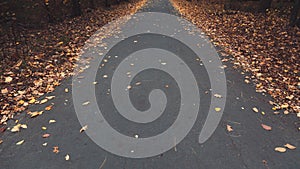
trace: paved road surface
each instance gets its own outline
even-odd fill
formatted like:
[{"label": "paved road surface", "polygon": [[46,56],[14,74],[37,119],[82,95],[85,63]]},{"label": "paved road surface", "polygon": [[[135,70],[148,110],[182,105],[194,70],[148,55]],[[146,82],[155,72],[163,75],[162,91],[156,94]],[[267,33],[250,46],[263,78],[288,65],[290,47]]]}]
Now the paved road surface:
[{"label": "paved road surface", "polygon": [[[29,128],[17,133],[5,132],[1,137],[5,141],[0,146],[0,169],[97,169],[102,168],[107,169],[244,169],[295,169],[300,168],[300,153],[299,149],[289,151],[285,153],[274,152],[274,148],[289,143],[300,146],[300,137],[295,125],[296,119],[289,116],[273,115],[268,101],[272,98],[255,92],[255,87],[251,84],[244,83],[244,79],[239,70],[232,69],[232,65],[225,63],[228,67],[226,71],[228,91],[228,96],[225,110],[221,122],[212,137],[202,145],[198,143],[199,132],[204,122],[209,103],[210,93],[206,94],[210,87],[206,71],[187,57],[186,61],[196,73],[196,77],[201,81],[200,91],[201,99],[201,111],[196,123],[187,137],[174,148],[160,155],[144,159],[132,159],[120,157],[105,151],[99,147],[84,133],[79,133],[80,126],[73,106],[71,92],[65,93],[64,88],[72,89],[71,79],[67,79],[51,94],[57,97],[52,101],[54,105],[53,109],[36,118],[32,119],[20,115],[21,122],[27,124]],[[165,91],[169,93],[172,101],[169,106],[172,110],[167,118],[153,127],[138,128],[134,125],[130,125],[113,112],[106,116],[116,129],[129,135],[135,132],[145,137],[163,131],[177,116],[171,112],[177,109],[178,95],[174,94],[171,88]],[[167,0],[150,0],[142,10],[176,14],[175,10]],[[155,84],[171,83],[172,79],[163,74],[158,75],[155,71],[151,71],[138,78],[144,84],[154,85],[148,81],[154,77]],[[251,110],[255,106],[265,111],[267,115],[256,114]],[[273,126],[272,131],[266,131],[260,127],[261,123]],[[147,97],[149,87],[142,91],[138,91],[141,97]],[[147,101],[136,105],[141,109],[147,109]],[[53,146],[58,146],[61,151],[57,154],[52,152]],[[225,130],[228,123],[235,130],[229,133]],[[32,110],[41,110],[43,106],[36,105],[31,107]],[[26,141],[20,146],[15,146],[16,142],[23,139]],[[97,97],[106,99],[107,95],[99,92]],[[52,133],[49,138],[42,138],[43,133]],[[64,155],[70,154],[70,160],[65,162]],[[54,119],[58,122],[52,124],[48,124],[49,119]],[[42,131],[41,126],[48,126],[47,131]],[[109,69],[114,62],[105,65]],[[41,145],[45,142],[49,144],[45,147]]]}]

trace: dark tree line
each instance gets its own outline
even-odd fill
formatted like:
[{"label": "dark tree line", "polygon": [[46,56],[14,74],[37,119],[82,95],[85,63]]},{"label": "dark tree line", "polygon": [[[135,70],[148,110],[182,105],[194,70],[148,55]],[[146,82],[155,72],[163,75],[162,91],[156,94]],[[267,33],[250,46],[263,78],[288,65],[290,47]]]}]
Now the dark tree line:
[{"label": "dark tree line", "polygon": [[[239,10],[244,7],[246,6],[246,10],[251,11],[265,12],[267,9],[271,8],[271,7],[273,0],[226,0],[224,7],[225,10]],[[300,27],[300,20],[299,16],[300,10],[300,0],[288,0],[284,2],[287,3],[292,3],[292,7],[290,15],[290,25],[292,26],[296,26],[296,25]],[[248,5],[244,5],[247,3],[248,3]]]}]

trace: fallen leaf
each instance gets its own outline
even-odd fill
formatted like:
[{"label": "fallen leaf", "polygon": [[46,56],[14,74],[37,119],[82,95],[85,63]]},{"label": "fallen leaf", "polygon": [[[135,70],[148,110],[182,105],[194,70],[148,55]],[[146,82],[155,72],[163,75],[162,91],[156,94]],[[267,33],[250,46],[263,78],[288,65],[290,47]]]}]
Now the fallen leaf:
[{"label": "fallen leaf", "polygon": [[232,126],[228,125],[227,126],[227,130],[228,132],[232,132],[233,131]]},{"label": "fallen leaf", "polygon": [[283,153],[286,152],[286,148],[282,147],[277,147],[276,146],[275,151]]},{"label": "fallen leaf", "polygon": [[20,140],[22,141],[19,141],[15,144],[18,145],[22,145],[24,142],[24,140]]},{"label": "fallen leaf", "polygon": [[46,111],[50,111],[52,109],[53,105],[50,105],[45,108]]},{"label": "fallen leaf", "polygon": [[264,124],[261,124],[262,128],[268,131],[271,131],[272,129],[272,127]]},{"label": "fallen leaf", "polygon": [[14,79],[11,77],[6,77],[5,79],[5,83],[9,83]]},{"label": "fallen leaf", "polygon": [[6,87],[5,89],[1,89],[1,93],[3,94],[7,94],[8,93],[8,89]]},{"label": "fallen leaf", "polygon": [[217,112],[221,111],[221,108],[217,107],[215,109],[216,113]]},{"label": "fallen leaf", "polygon": [[49,124],[54,123],[57,121],[55,120],[49,120]]},{"label": "fallen leaf", "polygon": [[40,101],[40,104],[44,104],[44,103],[48,102],[48,99],[44,99]]},{"label": "fallen leaf", "polygon": [[65,156],[65,160],[68,161],[70,160],[70,156],[68,154]]},{"label": "fallen leaf", "polygon": [[85,105],[84,106],[89,104],[91,102],[87,101],[85,102],[81,105]]},{"label": "fallen leaf", "polygon": [[69,91],[69,89],[67,88],[65,88],[65,92],[68,93]]},{"label": "fallen leaf", "polygon": [[4,141],[0,139],[0,144],[4,143],[2,142]]},{"label": "fallen leaf", "polygon": [[44,127],[43,125],[42,130],[47,130],[47,127]]},{"label": "fallen leaf", "polygon": [[42,135],[43,138],[47,138],[51,135],[47,133],[47,134]]},{"label": "fallen leaf", "polygon": [[59,154],[59,148],[60,147],[57,146],[53,147],[53,152],[57,154],[58,152]]},{"label": "fallen leaf", "polygon": [[50,100],[56,97],[54,96],[47,96],[46,99]]},{"label": "fallen leaf", "polygon": [[260,111],[255,107],[253,107],[252,110],[257,113]]},{"label": "fallen leaf", "polygon": [[26,124],[22,124],[20,127],[24,129],[27,129],[27,125]]},{"label": "fallen leaf", "polygon": [[28,113],[31,117],[32,118],[40,115],[43,114],[43,111],[38,111],[34,112],[30,112]]},{"label": "fallen leaf", "polygon": [[287,144],[284,145],[285,147],[291,150],[297,149],[296,148],[296,147],[292,145],[287,143]]},{"label": "fallen leaf", "polygon": [[18,124],[14,126],[13,127],[11,130],[11,132],[16,132],[20,131],[21,124]]},{"label": "fallen leaf", "polygon": [[222,95],[218,94],[214,94],[214,97],[218,98],[222,98]]},{"label": "fallen leaf", "polygon": [[80,129],[80,133],[81,133],[89,128],[88,127],[86,124],[85,126],[84,126]]},{"label": "fallen leaf", "polygon": [[32,104],[36,102],[35,98],[31,99],[28,103]]},{"label": "fallen leaf", "polygon": [[41,145],[46,146],[47,146],[48,143],[46,142]]}]

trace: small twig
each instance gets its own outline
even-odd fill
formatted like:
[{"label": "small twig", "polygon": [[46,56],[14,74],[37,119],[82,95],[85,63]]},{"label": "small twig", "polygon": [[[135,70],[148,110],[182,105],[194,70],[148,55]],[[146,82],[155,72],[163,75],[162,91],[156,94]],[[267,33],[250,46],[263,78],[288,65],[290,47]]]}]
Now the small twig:
[{"label": "small twig", "polygon": [[100,168],[98,169],[102,169],[104,166],[106,162],[107,158],[105,156],[105,158],[100,166]]}]

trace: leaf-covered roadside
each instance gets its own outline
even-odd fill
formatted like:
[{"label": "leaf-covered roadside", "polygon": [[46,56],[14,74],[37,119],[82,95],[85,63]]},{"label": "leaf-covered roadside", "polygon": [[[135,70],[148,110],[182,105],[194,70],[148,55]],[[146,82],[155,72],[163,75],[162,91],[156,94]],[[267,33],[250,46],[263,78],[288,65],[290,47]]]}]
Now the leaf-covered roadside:
[{"label": "leaf-covered roadside", "polygon": [[[235,67],[241,67],[247,72],[252,72],[251,78],[256,85],[257,92],[269,93],[273,97],[275,101],[270,103],[274,106],[273,110],[279,110],[292,111],[300,114],[300,62],[300,29],[296,27],[289,27],[289,16],[283,14],[279,11],[275,10],[269,10],[266,14],[260,13],[239,12],[239,11],[232,12],[224,11],[222,4],[214,3],[203,1],[198,2],[182,0],[171,0],[175,8],[186,18],[198,26],[212,39],[214,44],[223,48],[226,53],[234,57],[234,63]],[[245,81],[248,83],[250,82],[247,78]]]},{"label": "leaf-covered roadside", "polygon": [[[61,80],[71,75],[73,71],[78,54],[85,41],[96,31],[102,26],[114,19],[130,14],[134,13],[145,4],[145,0],[133,0],[128,3],[122,3],[109,9],[101,8],[76,18],[68,20],[56,25],[50,25],[46,28],[41,30],[28,30],[22,33],[21,37],[26,39],[26,43],[14,44],[7,48],[8,51],[15,51],[8,48],[13,48],[17,45],[20,50],[25,49],[30,51],[28,56],[13,56],[1,58],[0,67],[0,82],[1,86],[0,91],[0,125],[5,124],[8,119],[12,119],[16,113],[24,111],[31,104],[40,103],[37,98],[47,93],[51,92],[60,84]],[[17,59],[15,61],[11,60],[11,58]],[[14,55],[14,53],[9,54]]]}]

